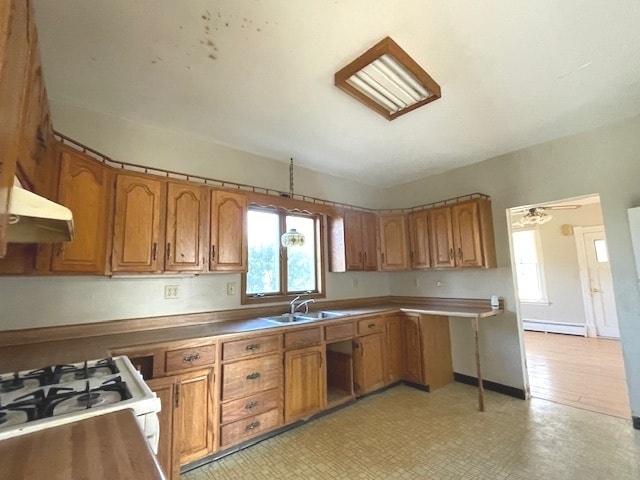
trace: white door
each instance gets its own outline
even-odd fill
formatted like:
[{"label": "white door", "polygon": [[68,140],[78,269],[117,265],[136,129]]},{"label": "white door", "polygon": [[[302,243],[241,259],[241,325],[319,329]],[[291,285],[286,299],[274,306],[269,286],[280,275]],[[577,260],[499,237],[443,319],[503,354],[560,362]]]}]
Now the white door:
[{"label": "white door", "polygon": [[576,239],[580,244],[578,233],[582,233],[584,253],[583,260],[580,265],[585,297],[585,306],[587,311],[588,321],[594,329],[597,336],[620,338],[619,332],[612,278],[605,234],[603,226],[592,227],[576,228],[582,232],[577,232]]}]

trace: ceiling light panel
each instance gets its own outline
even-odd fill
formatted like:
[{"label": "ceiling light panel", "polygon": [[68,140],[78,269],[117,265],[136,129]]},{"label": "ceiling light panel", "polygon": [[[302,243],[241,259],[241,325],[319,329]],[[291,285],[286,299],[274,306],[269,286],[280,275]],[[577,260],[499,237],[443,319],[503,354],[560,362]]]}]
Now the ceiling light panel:
[{"label": "ceiling light panel", "polygon": [[351,95],[389,120],[393,119],[441,97],[440,86],[403,50],[389,37],[387,37],[335,74],[335,85]]}]

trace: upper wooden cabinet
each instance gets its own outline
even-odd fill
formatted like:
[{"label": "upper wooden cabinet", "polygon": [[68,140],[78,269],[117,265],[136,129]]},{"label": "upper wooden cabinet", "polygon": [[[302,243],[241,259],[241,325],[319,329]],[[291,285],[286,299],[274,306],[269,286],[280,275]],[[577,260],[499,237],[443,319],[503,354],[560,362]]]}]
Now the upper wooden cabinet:
[{"label": "upper wooden cabinet", "polygon": [[408,269],[407,240],[407,216],[401,213],[399,214],[382,214],[378,216],[381,257],[380,261],[381,270],[403,270]]},{"label": "upper wooden cabinet", "polygon": [[429,221],[429,213],[428,209],[409,213],[408,219],[410,254],[410,267],[413,269],[423,269],[431,267],[431,258],[429,246],[429,231],[428,227]]},{"label": "upper wooden cabinet", "polygon": [[330,265],[330,271],[336,272],[353,271],[374,271],[378,270],[377,253],[377,219],[375,214],[371,213],[352,210],[344,210],[341,214],[329,217]]},{"label": "upper wooden cabinet", "polygon": [[116,181],[113,244],[111,267],[113,272],[162,272],[162,260],[164,252],[161,231],[162,223],[161,219],[164,209],[164,182],[145,176],[139,175],[119,174]]},{"label": "upper wooden cabinet", "polygon": [[490,200],[478,198],[450,206],[431,209],[429,213],[430,244],[431,248],[432,266],[437,268],[444,267],[479,267],[492,268],[497,267]]},{"label": "upper wooden cabinet", "polygon": [[182,183],[168,182],[167,187],[167,196],[164,265],[164,271],[171,271],[199,272],[204,270],[205,266],[204,226],[206,221],[207,207],[207,190],[203,187]]},{"label": "upper wooden cabinet", "polygon": [[247,267],[247,198],[244,194],[219,190],[212,190],[210,204],[210,234],[209,257],[209,270],[214,271],[224,271],[245,272]]},{"label": "upper wooden cabinet", "polygon": [[51,270],[55,272],[70,272],[105,274],[106,249],[108,228],[108,208],[111,189],[111,171],[91,158],[79,152],[59,147],[60,170],[57,200],[73,212],[74,222],[74,241],[55,245],[51,263]]}]

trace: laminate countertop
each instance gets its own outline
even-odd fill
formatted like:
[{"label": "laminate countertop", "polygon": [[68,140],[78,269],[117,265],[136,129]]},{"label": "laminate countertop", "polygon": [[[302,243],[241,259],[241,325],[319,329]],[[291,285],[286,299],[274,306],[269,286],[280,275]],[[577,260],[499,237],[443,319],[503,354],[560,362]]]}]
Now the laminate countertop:
[{"label": "laminate countertop", "polygon": [[56,480],[164,480],[165,477],[137,424],[134,414],[131,410],[117,411],[7,439],[0,442],[0,477],[15,480],[35,480],[39,479]]},{"label": "laminate countertop", "polygon": [[[502,313],[503,309],[493,310],[489,305],[476,307],[456,306],[432,306],[410,303],[401,305],[379,305],[368,307],[329,309],[329,311],[345,315],[335,319],[327,319],[297,324],[286,323],[281,324],[261,318],[204,323],[105,335],[96,335],[65,340],[48,341],[44,337],[41,342],[0,347],[0,372],[8,372],[40,368],[45,365],[79,362],[88,359],[102,358],[110,355],[110,351],[131,346],[224,336],[260,332],[268,332],[280,329],[331,323],[366,315],[390,313],[402,311],[423,314],[473,318],[477,319],[494,316]],[[323,309],[321,304],[316,304],[316,310]]]}]

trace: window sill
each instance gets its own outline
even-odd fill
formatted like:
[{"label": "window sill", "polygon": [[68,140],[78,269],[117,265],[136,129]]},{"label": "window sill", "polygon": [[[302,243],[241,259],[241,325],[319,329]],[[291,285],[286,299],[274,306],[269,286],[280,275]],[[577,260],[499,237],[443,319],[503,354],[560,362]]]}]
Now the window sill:
[{"label": "window sill", "polygon": [[301,296],[301,300],[326,298],[326,293],[316,292],[307,294],[303,293],[280,295],[272,295],[256,296],[243,294],[241,300],[242,305],[260,304],[271,303],[279,303],[290,302],[298,296]]}]

